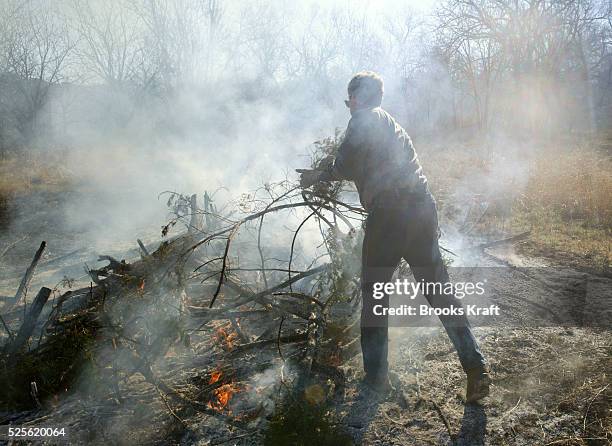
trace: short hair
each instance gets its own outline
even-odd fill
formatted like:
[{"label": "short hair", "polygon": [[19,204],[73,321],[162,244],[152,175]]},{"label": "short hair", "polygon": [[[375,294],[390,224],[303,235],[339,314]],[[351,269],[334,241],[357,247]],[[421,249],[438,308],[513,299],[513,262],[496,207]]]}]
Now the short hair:
[{"label": "short hair", "polygon": [[381,105],[384,91],[383,80],[377,73],[370,71],[362,71],[355,74],[350,81],[347,88],[349,97],[353,96],[361,103],[365,105],[377,107]]}]

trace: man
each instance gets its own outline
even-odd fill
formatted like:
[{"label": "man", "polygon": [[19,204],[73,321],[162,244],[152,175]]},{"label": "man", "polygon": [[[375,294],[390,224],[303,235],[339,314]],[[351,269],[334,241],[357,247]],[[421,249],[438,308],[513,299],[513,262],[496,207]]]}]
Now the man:
[{"label": "man", "polygon": [[[431,194],[411,140],[404,129],[381,106],[383,91],[383,81],[375,72],[359,72],[348,83],[348,100],[344,102],[350,110],[351,116],[345,135],[334,162],[325,170],[298,170],[301,174],[300,185],[306,189],[320,181],[350,180],[355,182],[362,205],[368,213],[362,250],[362,263],[361,282],[362,292],[361,341],[366,385],[382,393],[389,390],[387,353],[388,345],[388,316],[374,316],[374,305],[388,306],[388,295],[379,300],[373,297],[373,283],[390,281],[394,271],[402,257],[407,261],[417,282],[423,280],[427,283],[449,283],[449,277],[438,247],[438,225],[436,203]],[[487,364],[481,353],[466,317],[460,316],[440,316],[441,320],[457,352],[468,379],[466,401],[474,402],[488,395],[490,382]],[[425,295],[433,307],[461,306],[460,302],[453,295]]]}]

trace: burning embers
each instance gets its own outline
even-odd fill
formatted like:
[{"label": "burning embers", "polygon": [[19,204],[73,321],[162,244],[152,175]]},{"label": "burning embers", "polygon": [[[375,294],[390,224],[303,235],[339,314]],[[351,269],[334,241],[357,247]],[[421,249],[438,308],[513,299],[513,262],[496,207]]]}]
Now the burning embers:
[{"label": "burning embers", "polygon": [[[212,392],[212,398],[207,404],[208,408],[221,412],[226,412],[230,415],[232,412],[229,408],[229,404],[234,394],[243,390],[242,386],[236,383],[230,382],[216,387]],[[209,385],[214,385],[219,382],[223,376],[223,372],[219,370],[215,370],[211,374]]]},{"label": "burning embers", "polygon": [[213,339],[215,344],[220,346],[223,350],[227,351],[231,351],[236,346],[238,339],[238,333],[232,329],[232,325],[229,321],[217,327],[214,334]]},{"label": "burning embers", "polygon": [[[230,380],[227,374],[224,374],[222,370],[218,369],[211,372],[210,378],[208,384],[214,387],[211,393],[211,399],[207,404],[208,408],[221,412],[232,413],[229,407],[230,400],[238,392],[244,390],[240,384],[235,383]],[[213,344],[228,352],[234,349],[237,344],[239,338],[238,334],[234,329],[231,322],[218,324],[213,335]]]},{"label": "burning embers", "polygon": [[211,373],[211,377],[209,381],[210,386],[211,385],[219,381],[222,375],[222,372],[218,370],[216,370]]}]

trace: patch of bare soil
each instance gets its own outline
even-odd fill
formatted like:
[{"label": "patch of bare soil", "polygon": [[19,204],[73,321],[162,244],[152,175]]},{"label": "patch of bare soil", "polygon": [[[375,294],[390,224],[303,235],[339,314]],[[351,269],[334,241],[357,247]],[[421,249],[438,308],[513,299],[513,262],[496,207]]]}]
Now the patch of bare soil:
[{"label": "patch of bare soil", "polygon": [[[437,329],[409,335],[410,343],[399,341],[394,367],[401,384],[402,394],[383,402],[361,401],[351,395],[358,394],[358,388],[353,385],[346,391],[350,401],[343,403],[339,410],[358,444],[377,445],[610,445],[612,422],[609,410],[611,393],[609,383],[611,346],[609,332],[589,329],[505,329],[481,328],[476,330],[482,349],[492,366],[493,382],[491,394],[481,405],[466,405],[464,399],[465,378],[445,333]],[[399,330],[395,335],[401,337]]]},{"label": "patch of bare soil", "polygon": [[[367,398],[361,402],[356,379],[347,388],[348,399],[338,404],[343,423],[359,444],[373,445],[608,445],[612,440],[612,426],[610,373],[612,369],[612,341],[610,324],[598,327],[588,326],[588,315],[583,318],[583,326],[552,326],[537,328],[529,322],[535,315],[539,298],[553,292],[556,285],[567,282],[567,277],[584,274],[570,269],[542,268],[544,259],[523,258],[504,248],[487,253],[481,264],[497,259],[508,268],[529,265],[536,268],[519,269],[510,278],[506,273],[487,277],[495,291],[491,297],[514,322],[500,320],[496,326],[474,328],[482,350],[491,365],[493,383],[490,396],[480,405],[466,405],[464,400],[466,380],[450,341],[442,328],[393,328],[391,334],[392,366],[400,392],[390,398],[377,402]],[[594,312],[610,321],[610,294],[612,280],[598,276],[590,276],[588,281],[593,292],[587,293],[586,313]],[[351,367],[360,370],[357,360]]]},{"label": "patch of bare soil", "polygon": [[[612,277],[612,268],[610,264],[606,264],[602,262],[592,253],[587,253],[579,254],[575,252],[569,252],[531,241],[526,241],[517,245],[517,252],[526,257],[546,259],[549,264],[563,265],[571,267],[577,270],[585,271],[596,275],[600,275],[608,277]],[[608,239],[602,243],[607,246],[608,253],[612,248],[612,242]]]}]

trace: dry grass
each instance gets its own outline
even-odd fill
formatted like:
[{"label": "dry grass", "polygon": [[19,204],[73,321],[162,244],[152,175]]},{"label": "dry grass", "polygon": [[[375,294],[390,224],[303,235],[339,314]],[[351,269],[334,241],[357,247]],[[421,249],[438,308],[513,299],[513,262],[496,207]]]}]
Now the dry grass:
[{"label": "dry grass", "polygon": [[63,153],[52,153],[4,154],[0,159],[0,196],[5,197],[11,197],[18,194],[30,192],[37,190],[61,190],[70,185],[70,180],[71,176],[67,169],[62,165]]},{"label": "dry grass", "polygon": [[525,192],[514,204],[512,225],[518,230],[528,227],[532,232],[531,240],[522,247],[528,253],[558,257],[565,262],[606,271],[610,270],[612,261],[612,159],[588,147],[581,147],[572,152],[560,154],[553,151],[543,151],[535,160]]},{"label": "dry grass", "polygon": [[63,153],[18,153],[2,153],[0,157],[0,228],[9,225],[11,202],[21,196],[38,191],[53,192],[59,192],[71,186],[71,175],[63,165]]},{"label": "dry grass", "polygon": [[589,147],[582,147],[568,153],[560,153],[552,151],[543,151],[535,160],[526,190],[520,203],[524,212],[537,215],[543,211],[554,212],[563,222],[579,222],[588,228],[612,229],[612,160]]},{"label": "dry grass", "polygon": [[[531,238],[519,247],[527,254],[557,258],[565,263],[608,271],[612,265],[612,160],[609,155],[610,141],[599,142],[562,150],[558,147],[568,147],[567,143],[526,151],[530,156],[527,182],[518,187],[505,176],[496,182],[501,187],[492,192],[486,184],[480,184],[467,193],[483,196],[489,202],[489,208],[477,230],[486,235],[499,236],[501,220],[503,232],[532,231]],[[441,210],[442,219],[454,217],[457,213],[456,192],[458,187],[464,187],[475,174],[495,180],[499,172],[499,155],[482,156],[483,151],[475,150],[476,143],[469,147],[455,147],[451,150],[424,148],[420,150],[423,163]],[[25,155],[6,155],[0,159],[0,221],[5,219],[11,198],[38,191],[61,191],[73,186],[71,173],[63,165],[61,152],[48,153],[32,153]]]},{"label": "dry grass", "polygon": [[[576,266],[582,266],[601,271],[609,271],[612,265],[612,160],[600,144],[592,144],[562,150],[552,146],[526,151],[520,170],[528,177],[518,186],[506,176],[496,179],[500,172],[499,155],[491,155],[489,160],[477,155],[474,149],[460,147],[449,150],[425,150],[423,160],[434,194],[438,200],[443,218],[453,218],[457,213],[454,192],[460,187],[471,184],[468,194],[483,197],[489,204],[488,209],[477,230],[485,235],[499,236],[501,232],[520,232],[531,229],[531,238],[519,247],[526,254],[551,257]],[[470,182],[470,177],[488,177],[491,181],[487,183]],[[510,162],[507,169],[516,169],[516,165]],[[488,189],[493,184],[494,190]]]}]

